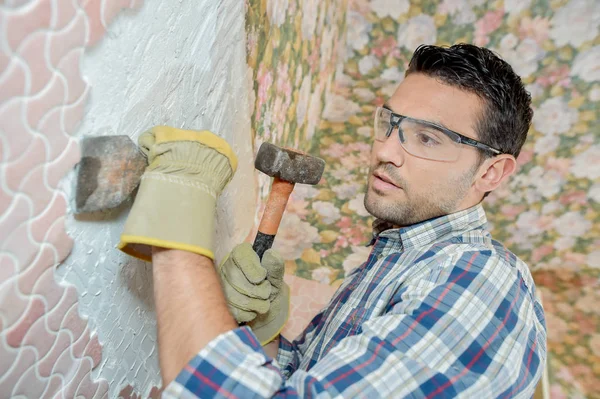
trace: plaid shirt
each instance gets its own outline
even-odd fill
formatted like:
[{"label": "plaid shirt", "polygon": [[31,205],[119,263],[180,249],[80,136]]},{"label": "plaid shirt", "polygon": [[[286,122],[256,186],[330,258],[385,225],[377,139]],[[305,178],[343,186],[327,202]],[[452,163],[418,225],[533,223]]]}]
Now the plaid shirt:
[{"label": "plaid shirt", "polygon": [[344,398],[409,397],[520,398],[531,397],[542,372],[546,357],[546,333],[543,309],[535,295],[535,286],[527,266],[498,242],[493,240],[485,229],[486,217],[482,207],[478,205],[469,209],[404,228],[386,230],[374,236],[372,252],[366,262],[347,277],[325,309],[315,316],[303,333],[293,343],[282,338],[276,361],[266,356],[255,336],[247,326],[220,335],[209,343],[184,369],[165,391],[163,396],[175,398],[215,397],[236,398],[265,397],[335,397]]}]

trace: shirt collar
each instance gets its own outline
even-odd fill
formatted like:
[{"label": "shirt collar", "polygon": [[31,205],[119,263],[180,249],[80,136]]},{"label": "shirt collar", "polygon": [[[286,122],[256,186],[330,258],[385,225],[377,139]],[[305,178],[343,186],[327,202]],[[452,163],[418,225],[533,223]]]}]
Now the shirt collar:
[{"label": "shirt collar", "polygon": [[487,223],[485,212],[481,204],[478,204],[474,206],[458,212],[428,220],[412,225],[400,228],[394,228],[391,223],[378,219],[373,222],[373,239],[369,245],[373,245],[377,238],[382,237],[400,240],[404,249],[427,245],[448,238],[457,236],[466,233],[475,229],[483,229]]}]

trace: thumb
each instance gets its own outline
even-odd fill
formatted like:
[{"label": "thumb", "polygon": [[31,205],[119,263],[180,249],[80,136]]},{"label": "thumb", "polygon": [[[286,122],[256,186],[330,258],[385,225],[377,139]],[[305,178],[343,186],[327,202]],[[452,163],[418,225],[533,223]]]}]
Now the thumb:
[{"label": "thumb", "polygon": [[155,134],[151,131],[146,131],[139,136],[138,141],[138,146],[141,151],[147,159],[149,164],[153,162],[154,155],[152,150],[155,143]]}]

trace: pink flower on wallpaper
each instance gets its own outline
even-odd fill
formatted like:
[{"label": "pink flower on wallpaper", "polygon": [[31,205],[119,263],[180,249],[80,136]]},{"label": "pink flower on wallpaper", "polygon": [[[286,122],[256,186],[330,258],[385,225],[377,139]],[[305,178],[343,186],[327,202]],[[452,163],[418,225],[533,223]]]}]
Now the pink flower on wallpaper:
[{"label": "pink flower on wallpaper", "polygon": [[566,394],[565,394],[561,385],[557,384],[552,384],[550,388],[550,397],[553,399],[566,399],[568,398]]},{"label": "pink flower on wallpaper", "polygon": [[337,239],[334,245],[334,251],[332,252],[335,252],[342,248],[345,248],[349,246],[349,241],[347,237],[343,235],[344,234],[340,232],[340,236]]},{"label": "pink flower on wallpaper", "polygon": [[569,76],[571,70],[569,65],[562,65],[560,66],[553,66],[544,70],[536,80],[536,82],[543,87],[548,87],[558,85],[558,86],[567,87],[571,84],[571,80]]},{"label": "pink flower on wallpaper", "polygon": [[504,9],[499,9],[495,11],[488,11],[483,17],[475,23],[475,36],[474,41],[476,45],[483,46],[487,45],[489,42],[489,34],[493,32],[499,28],[502,23],[504,14]]},{"label": "pink flower on wallpaper", "polygon": [[559,197],[559,202],[564,205],[575,204],[585,206],[588,202],[587,197],[587,193],[581,189],[577,191],[573,191],[567,192]]},{"label": "pink flower on wallpaper", "polygon": [[514,218],[515,217],[524,211],[525,211],[526,207],[525,205],[506,204],[501,207],[502,214],[510,218]]},{"label": "pink flower on wallpaper", "polygon": [[309,213],[308,204],[310,203],[304,199],[299,199],[290,197],[290,198],[286,207],[286,213],[296,214],[300,219],[304,220]]},{"label": "pink flower on wallpaper", "polygon": [[520,22],[519,29],[519,35],[520,39],[531,38],[535,40],[538,44],[542,44],[546,39],[547,41],[549,35],[550,21],[548,18],[544,18],[540,16],[536,16],[535,18],[527,17],[523,17]]},{"label": "pink flower on wallpaper", "polygon": [[546,256],[553,253],[554,249],[552,245],[546,244],[534,249],[531,256],[531,260],[534,264],[538,262]]},{"label": "pink flower on wallpaper", "polygon": [[344,156],[345,156],[349,148],[348,145],[341,143],[335,142],[328,147],[324,149],[321,150],[321,154],[327,156],[334,158],[338,158],[340,159]]},{"label": "pink flower on wallpaper", "polygon": [[[320,64],[321,57],[320,56],[320,51],[316,50],[310,53],[308,57],[308,62],[310,69],[310,73],[315,73]],[[321,37],[317,37],[315,41],[314,47],[315,49],[319,49],[321,45]]]},{"label": "pink flower on wallpaper", "polygon": [[558,172],[562,177],[566,177],[569,173],[569,169],[572,161],[568,158],[562,158],[550,157],[546,162],[545,169],[552,170]]},{"label": "pink flower on wallpaper", "polygon": [[398,58],[401,56],[401,52],[398,46],[397,40],[392,36],[387,36],[373,44],[371,52],[374,55],[379,58],[383,58],[385,56],[389,56],[393,58]]},{"label": "pink flower on wallpaper", "polygon": [[517,159],[518,166],[522,166],[530,162],[533,158],[534,151],[530,150],[523,149],[520,153]]},{"label": "pink flower on wallpaper", "polygon": [[288,105],[291,100],[292,86],[290,81],[289,70],[289,65],[287,60],[283,60],[279,64],[277,68],[276,89],[277,94],[285,96]]},{"label": "pink flower on wallpaper", "polygon": [[353,223],[351,218],[347,216],[343,216],[341,219],[337,224],[335,225],[341,229],[350,227]]},{"label": "pink flower on wallpaper", "polygon": [[269,91],[273,82],[272,71],[267,68],[263,63],[259,68],[257,76],[258,90],[257,102],[256,103],[255,120],[260,120],[262,116],[262,107],[267,101],[269,97]]}]

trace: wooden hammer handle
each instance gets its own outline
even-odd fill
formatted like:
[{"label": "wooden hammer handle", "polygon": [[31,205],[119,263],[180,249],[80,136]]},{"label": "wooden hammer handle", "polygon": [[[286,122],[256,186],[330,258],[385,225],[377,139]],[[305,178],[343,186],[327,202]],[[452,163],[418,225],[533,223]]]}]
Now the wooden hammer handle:
[{"label": "wooden hammer handle", "polygon": [[289,197],[293,190],[295,183],[289,182],[276,177],[273,181],[271,189],[259,227],[257,236],[254,243],[253,247],[261,259],[265,251],[271,247],[281,221],[284,212],[286,208]]}]

